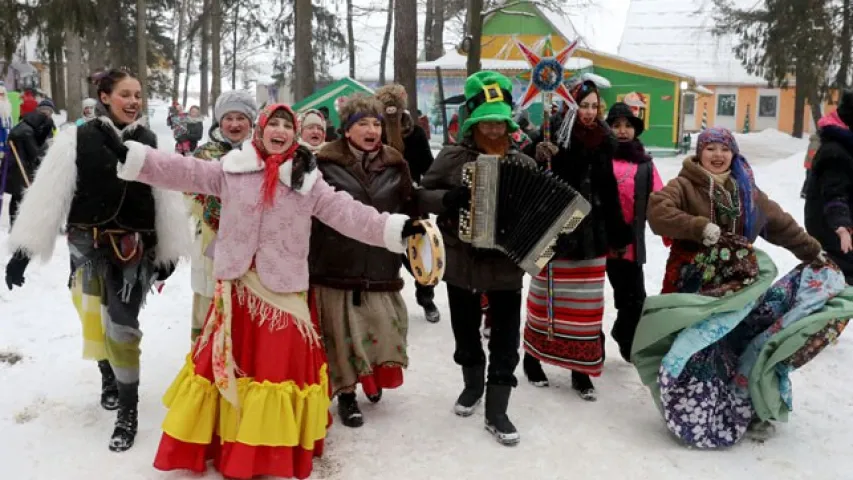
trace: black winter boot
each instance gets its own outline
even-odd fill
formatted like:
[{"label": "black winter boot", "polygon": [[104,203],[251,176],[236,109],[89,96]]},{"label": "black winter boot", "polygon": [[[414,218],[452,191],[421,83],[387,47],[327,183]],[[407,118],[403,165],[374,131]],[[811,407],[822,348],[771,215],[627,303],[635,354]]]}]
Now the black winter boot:
[{"label": "black winter boot", "polygon": [[107,360],[102,360],[97,362],[101,375],[102,382],[100,402],[103,409],[110,411],[115,410],[119,407],[118,392],[118,388],[113,370]]},{"label": "black winter boot", "polygon": [[128,450],[133,446],[137,432],[138,424],[138,383],[133,384],[118,384],[118,401],[119,405],[115,424],[115,428],[109,443],[109,450],[116,452],[123,452]]},{"label": "black winter boot", "polygon": [[597,393],[591,380],[589,375],[572,371],[571,376],[571,380],[572,388],[577,391],[578,395],[584,400],[589,401],[597,401]]},{"label": "black winter boot", "polygon": [[541,363],[538,359],[525,352],[523,360],[523,370],[529,382],[536,387],[549,387],[549,381],[542,368]]},{"label": "black winter boot", "polygon": [[436,323],[440,321],[440,313],[434,302],[434,287],[428,286],[416,285],[416,296],[417,302],[424,310],[426,320],[431,323]]},{"label": "black winter boot", "polygon": [[346,426],[352,428],[357,428],[363,426],[363,416],[358,406],[355,393],[353,391],[348,393],[340,393],[338,396],[338,410],[342,423]]},{"label": "black winter boot", "polygon": [[458,398],[454,406],[454,413],[459,416],[463,417],[467,417],[473,414],[475,407],[481,402],[485,387],[485,365],[462,368],[464,384],[465,386]]},{"label": "black winter boot", "polygon": [[518,444],[520,440],[520,436],[507,415],[508,404],[511,393],[512,387],[508,385],[487,385],[486,398],[485,427],[496,439],[501,445],[512,446]]}]

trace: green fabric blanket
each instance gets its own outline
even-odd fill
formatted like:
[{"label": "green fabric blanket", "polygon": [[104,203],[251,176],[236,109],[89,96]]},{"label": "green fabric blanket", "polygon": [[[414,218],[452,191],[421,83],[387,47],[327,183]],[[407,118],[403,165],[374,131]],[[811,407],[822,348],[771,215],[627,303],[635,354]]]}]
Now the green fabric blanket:
[{"label": "green fabric blanket", "polygon": [[[759,267],[759,275],[756,282],[732,294],[722,297],[713,297],[694,294],[675,293],[648,297],[644,305],[643,315],[637,329],[632,350],[632,361],[644,385],[648,387],[657,407],[661,409],[658,377],[661,361],[668,352],[681,331],[702,321],[713,315],[739,311],[757,302],[774,281],[778,273],[776,266],[765,252],[755,249]],[[825,327],[833,320],[853,317],[853,288],[847,287],[841,294],[829,301],[823,309],[802,319],[778,332],[763,346],[757,362],[751,371],[749,378],[750,398],[760,419],[786,420],[788,411],[780,393],[776,367],[804,346],[809,338]]]}]

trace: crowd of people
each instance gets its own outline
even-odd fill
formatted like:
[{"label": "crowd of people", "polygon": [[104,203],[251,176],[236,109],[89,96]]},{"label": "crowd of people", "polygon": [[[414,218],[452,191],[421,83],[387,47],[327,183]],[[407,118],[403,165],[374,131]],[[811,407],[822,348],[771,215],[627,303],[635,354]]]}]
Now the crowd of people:
[{"label": "crowd of people", "polygon": [[[699,133],[695,154],[684,159],[680,174],[665,186],[640,138],[647,126],[625,103],[615,102],[606,113],[597,83],[582,78],[570,87],[574,106],[553,111],[549,133],[515,121],[511,80],[497,72],[481,71],[465,80],[465,117],[457,122],[456,141],[433,158],[428,136],[399,85],[385,85],[371,95],[357,94],[338,102],[339,127],[332,126],[328,112],[273,103],[261,109],[245,91],[228,91],[218,97],[205,144],[201,111],[173,105],[168,118],[175,140],[175,153],[162,150],[141,114],[141,85],[128,70],[112,70],[97,78],[98,98],[84,100],[85,118],[52,136],[52,105],[42,104],[9,133],[25,166],[13,190],[13,219],[5,278],[8,288],[21,287],[30,260],[51,258],[57,234],[65,232],[71,259],[69,287],[83,326],[84,356],[97,361],[102,381],[99,404],[117,414],[108,449],[119,452],[132,448],[138,427],[140,312],[150,288],[168,279],[182,257],[191,259],[192,310],[189,315],[190,351],[163,399],[168,409],[154,465],[158,470],[206,471],[208,459],[226,478],[309,477],[314,457],[322,456],[334,398],[341,425],[355,429],[366,423],[357,398],[358,386],[372,404],[405,382],[409,321],[400,267],[412,271],[405,244],[425,232],[433,215],[443,238],[449,315],[462,382],[452,411],[469,418],[484,401],[485,428],[501,445],[517,445],[522,437],[509,416],[518,363],[531,385],[549,387],[543,363],[570,371],[572,387],[583,400],[597,400],[593,379],[605,371],[604,284],[606,275],[613,288],[617,318],[610,332],[623,359],[634,364],[673,434],[686,444],[706,449],[732,445],[749,433],[765,439],[790,408],[789,372],[803,365],[840,334],[853,312],[829,299],[853,295],[845,287],[853,276],[850,199],[853,192],[853,91],[843,94],[838,110],[821,121],[821,143],[813,162],[806,197],[806,231],[760,190],[732,132],[714,127]],[[459,212],[470,205],[472,192],[462,181],[462,167],[485,153],[549,170],[588,200],[592,209],[573,232],[559,235],[550,265],[532,279],[523,299],[524,271],[500,250],[474,248],[459,237]],[[646,223],[670,249],[661,295],[646,296]],[[759,236],[792,252],[803,263],[776,284],[773,262],[752,244]],[[762,376],[751,373],[772,335],[788,342],[775,368]],[[441,321],[433,287],[416,283],[416,300],[430,323]],[[775,375],[776,383],[756,397],[748,387]],[[488,317],[488,354],[482,343],[483,318]],[[683,414],[686,404],[705,416]],[[501,90],[498,101],[487,92]],[[9,116],[0,108],[0,124]]]}]

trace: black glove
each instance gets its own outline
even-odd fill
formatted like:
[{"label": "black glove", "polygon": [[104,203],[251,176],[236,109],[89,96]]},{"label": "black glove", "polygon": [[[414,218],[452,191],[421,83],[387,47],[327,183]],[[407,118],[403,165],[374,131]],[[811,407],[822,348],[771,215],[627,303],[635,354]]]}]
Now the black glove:
[{"label": "black glove", "polygon": [[5,278],[6,284],[9,290],[12,290],[14,286],[22,287],[25,281],[24,274],[30,260],[28,256],[21,251],[19,249],[9,261],[6,268],[6,274]]},{"label": "black glove", "polygon": [[174,272],[176,267],[173,263],[170,263],[166,266],[156,266],[156,281],[164,281],[171,276]]},{"label": "black glove", "polygon": [[408,237],[420,234],[422,235],[426,233],[425,228],[420,224],[415,224],[415,222],[419,220],[410,218],[404,223],[401,236],[403,240],[407,239]]},{"label": "black glove", "polygon": [[469,187],[464,186],[460,186],[446,192],[442,198],[442,204],[447,212],[454,212],[466,207],[470,204],[471,196]]},{"label": "black glove", "polygon": [[293,165],[291,183],[295,191],[303,187],[304,176],[312,171],[317,167],[316,158],[313,152],[301,145],[295,150],[293,157]]},{"label": "black glove", "polygon": [[105,136],[104,147],[114,153],[117,157],[120,163],[124,163],[127,157],[128,149],[124,144],[118,132],[111,126],[98,120],[97,125]]}]

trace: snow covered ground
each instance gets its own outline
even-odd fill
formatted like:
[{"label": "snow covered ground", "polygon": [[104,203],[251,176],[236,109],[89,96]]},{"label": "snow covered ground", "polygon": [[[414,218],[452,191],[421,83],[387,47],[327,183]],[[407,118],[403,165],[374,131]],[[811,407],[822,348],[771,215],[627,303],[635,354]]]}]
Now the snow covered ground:
[{"label": "snow covered ground", "polygon": [[[377,406],[361,400],[366,422],[361,429],[346,429],[337,420],[329,433],[325,457],[316,462],[313,478],[354,480],[384,478],[407,479],[652,479],[849,479],[851,469],[853,383],[844,359],[853,356],[853,342],[846,337],[794,376],[795,408],[789,424],[779,424],[776,437],[761,445],[747,441],[728,451],[703,452],[685,449],[672,440],[633,368],[620,358],[610,338],[604,375],[597,382],[599,402],[586,404],[571,391],[569,372],[545,366],[553,387],[542,390],[527,384],[519,367],[519,386],[514,392],[509,412],[523,439],[516,448],[501,447],[484,431],[482,407],[473,417],[461,419],[450,411],[461,386],[461,373],[452,360],[453,342],[444,286],[437,288],[437,299],[443,317],[439,324],[427,324],[415,302],[411,278],[404,274],[407,283],[404,295],[410,309],[410,365],[403,388],[388,392]],[[31,264],[24,288],[10,292],[0,286],[0,351],[21,354],[22,360],[14,365],[0,364],[0,478],[51,480],[150,479],[196,479],[197,475],[158,472],[151,466],[165,412],[159,400],[179,369],[189,346],[190,285],[188,265],[180,266],[161,294],[152,294],[140,320],[144,331],[139,435],[133,450],[118,455],[106,449],[115,416],[98,406],[99,376],[95,364],[80,360],[81,330],[66,287],[68,271],[68,250],[61,242],[50,264]],[[802,159],[807,143],[767,132],[740,137],[745,155],[754,162],[758,185],[800,221],[804,205],[798,195],[803,178]],[[648,293],[659,292],[667,252],[659,239],[649,234],[649,263],[645,269]],[[760,241],[758,245],[771,253],[783,274],[797,263],[791,254]],[[173,148],[162,105],[151,124],[160,137],[161,148]],[[0,217],[0,263],[7,263],[8,217]],[[657,164],[665,180],[675,176],[682,159],[661,159]],[[615,315],[608,285],[606,321],[607,333]],[[221,478],[211,471],[202,478]]]}]

